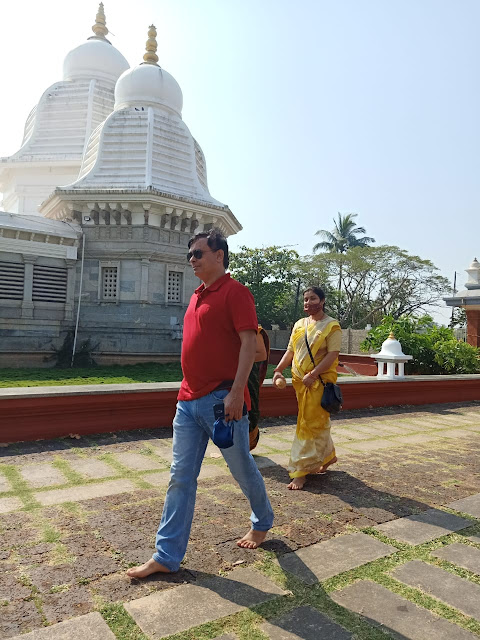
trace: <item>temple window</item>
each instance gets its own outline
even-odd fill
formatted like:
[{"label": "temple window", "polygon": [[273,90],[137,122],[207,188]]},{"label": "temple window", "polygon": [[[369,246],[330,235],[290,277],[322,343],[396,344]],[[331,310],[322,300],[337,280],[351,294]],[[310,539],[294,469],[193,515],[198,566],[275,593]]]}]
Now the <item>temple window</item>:
[{"label": "temple window", "polygon": [[33,267],[33,276],[32,301],[47,302],[65,303],[67,296],[67,268],[55,267],[34,264]]},{"label": "temple window", "polygon": [[183,273],[179,271],[168,271],[167,290],[166,303],[182,303],[183,299]]},{"label": "temple window", "polygon": [[23,299],[24,284],[24,264],[18,263],[0,262],[0,299],[21,300]]}]

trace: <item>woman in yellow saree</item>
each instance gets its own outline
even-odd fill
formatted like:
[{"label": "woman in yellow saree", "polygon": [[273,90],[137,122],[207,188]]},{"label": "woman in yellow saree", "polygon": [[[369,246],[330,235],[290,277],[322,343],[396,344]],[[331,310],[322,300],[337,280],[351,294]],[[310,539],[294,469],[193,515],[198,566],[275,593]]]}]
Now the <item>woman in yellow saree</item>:
[{"label": "woman in yellow saree", "polygon": [[[306,481],[306,475],[314,473],[322,473],[337,460],[330,432],[330,414],[321,407],[323,386],[319,379],[320,374],[324,382],[336,382],[337,376],[336,370],[341,344],[341,329],[339,323],[324,313],[325,295],[320,287],[309,287],[304,293],[304,310],[309,316],[300,320],[294,325],[287,350],[275,370],[273,381],[283,377],[283,370],[291,364],[292,370],[292,383],[296,393],[298,405],[298,414],[296,432],[292,447],[288,469],[291,480],[288,489],[302,489]],[[314,366],[308,352],[305,336],[314,360]]]}]

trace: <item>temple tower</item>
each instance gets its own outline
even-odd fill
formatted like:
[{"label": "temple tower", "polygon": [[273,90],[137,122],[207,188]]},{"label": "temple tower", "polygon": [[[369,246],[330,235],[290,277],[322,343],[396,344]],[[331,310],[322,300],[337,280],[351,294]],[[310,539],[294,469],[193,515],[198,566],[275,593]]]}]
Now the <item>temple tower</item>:
[{"label": "temple tower", "polygon": [[0,158],[0,190],[3,194],[3,209],[7,212],[32,215],[38,213],[38,207],[58,184],[68,184],[77,178],[86,146],[91,134],[113,110],[115,82],[129,66],[125,58],[107,39],[108,30],[102,2],[100,3],[95,23],[92,28],[94,34],[85,43],[68,52],[63,64],[63,79],[46,90],[28,117],[25,126],[22,144],[19,150],[11,156]]}]

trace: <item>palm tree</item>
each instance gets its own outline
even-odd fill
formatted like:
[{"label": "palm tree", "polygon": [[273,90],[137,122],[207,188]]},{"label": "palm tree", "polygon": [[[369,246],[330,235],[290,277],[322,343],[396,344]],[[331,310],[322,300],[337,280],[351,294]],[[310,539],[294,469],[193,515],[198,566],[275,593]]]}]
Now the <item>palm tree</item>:
[{"label": "palm tree", "polygon": [[[360,237],[356,237],[360,234],[366,233],[366,229],[355,225],[354,219],[358,214],[349,213],[344,215],[338,212],[338,220],[334,220],[334,228],[332,232],[325,230],[318,230],[315,235],[325,238],[322,242],[317,243],[313,248],[313,252],[323,249],[329,252],[340,253],[345,253],[349,248],[356,247],[366,247],[371,243],[376,242],[374,238],[366,236]],[[343,266],[340,260],[338,289],[339,293],[338,308],[338,313],[340,313],[341,295],[343,272]]]},{"label": "palm tree", "polygon": [[367,236],[357,237],[359,234],[366,233],[365,227],[357,227],[353,219],[359,214],[350,213],[343,215],[338,212],[338,220],[334,220],[334,228],[332,232],[325,230],[318,230],[315,235],[323,237],[324,241],[317,243],[313,248],[313,252],[323,249],[330,252],[345,253],[349,248],[358,246],[365,247],[369,244],[375,242],[375,239]]}]

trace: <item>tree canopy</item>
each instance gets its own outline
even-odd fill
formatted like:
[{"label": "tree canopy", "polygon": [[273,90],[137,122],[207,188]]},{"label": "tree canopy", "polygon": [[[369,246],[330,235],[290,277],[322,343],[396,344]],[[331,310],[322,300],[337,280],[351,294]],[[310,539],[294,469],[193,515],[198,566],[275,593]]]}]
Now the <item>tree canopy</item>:
[{"label": "tree canopy", "polygon": [[417,315],[437,304],[450,287],[447,279],[441,276],[431,261],[412,255],[396,246],[385,245],[374,247],[354,247],[343,253],[332,252],[300,257],[296,251],[278,246],[252,249],[244,246],[237,252],[231,254],[231,274],[250,289],[255,297],[259,321],[268,328],[272,323],[288,327],[302,315],[301,293],[307,286],[318,285],[325,290],[329,312],[340,321],[341,327],[363,328],[369,323],[373,325],[379,324],[383,316],[388,315],[395,319]]},{"label": "tree canopy", "polygon": [[274,246],[263,248],[249,248],[245,246],[241,246],[239,251],[230,253],[230,269],[234,277],[249,288],[255,299],[257,314],[260,324],[268,328],[272,324],[278,324],[285,325],[291,322],[294,300],[293,292],[296,278],[299,255],[296,251],[284,247]]},{"label": "tree canopy", "polygon": [[374,238],[366,236],[358,237],[359,234],[366,234],[366,229],[362,226],[357,226],[354,220],[358,214],[350,213],[343,215],[339,211],[337,220],[333,219],[334,227],[333,231],[323,230],[318,230],[315,234],[325,239],[317,244],[312,248],[314,253],[320,250],[324,250],[328,252],[345,253],[349,248],[358,247],[364,247],[375,242]]}]

